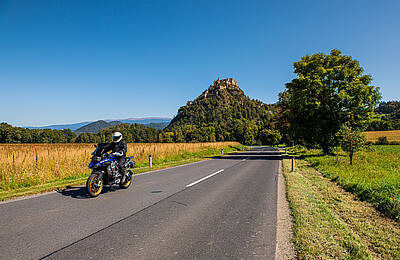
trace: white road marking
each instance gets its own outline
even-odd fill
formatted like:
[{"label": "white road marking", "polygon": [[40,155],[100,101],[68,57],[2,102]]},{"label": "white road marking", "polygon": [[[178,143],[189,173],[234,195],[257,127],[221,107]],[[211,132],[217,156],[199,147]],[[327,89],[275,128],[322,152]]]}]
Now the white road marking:
[{"label": "white road marking", "polygon": [[224,169],[222,169],[218,171],[200,179],[192,183],[187,185],[186,187],[190,187],[203,181],[215,175],[224,171]]}]

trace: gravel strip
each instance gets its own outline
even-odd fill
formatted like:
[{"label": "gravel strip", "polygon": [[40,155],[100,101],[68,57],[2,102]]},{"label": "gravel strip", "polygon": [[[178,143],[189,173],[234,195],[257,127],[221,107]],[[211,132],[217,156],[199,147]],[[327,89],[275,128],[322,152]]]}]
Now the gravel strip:
[{"label": "gravel strip", "polygon": [[282,171],[282,161],[280,161],[279,166],[278,181],[277,218],[277,235],[276,250],[276,254],[275,258],[278,260],[287,259],[297,259],[296,255],[292,241],[293,241],[293,229],[292,218],[290,212],[289,204],[286,198],[286,186],[284,177]]}]

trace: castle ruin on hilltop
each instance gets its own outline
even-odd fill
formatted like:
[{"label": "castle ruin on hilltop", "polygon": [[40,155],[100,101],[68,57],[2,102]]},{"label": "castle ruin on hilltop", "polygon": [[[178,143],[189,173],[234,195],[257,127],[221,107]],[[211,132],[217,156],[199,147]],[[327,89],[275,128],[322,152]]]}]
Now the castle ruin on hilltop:
[{"label": "castle ruin on hilltop", "polygon": [[233,89],[238,88],[237,83],[233,78],[221,79],[218,78],[217,80],[213,82],[213,85],[210,85],[210,87],[208,89],[204,91],[200,97],[201,98],[205,98],[212,97],[218,94],[219,91],[225,89]]}]

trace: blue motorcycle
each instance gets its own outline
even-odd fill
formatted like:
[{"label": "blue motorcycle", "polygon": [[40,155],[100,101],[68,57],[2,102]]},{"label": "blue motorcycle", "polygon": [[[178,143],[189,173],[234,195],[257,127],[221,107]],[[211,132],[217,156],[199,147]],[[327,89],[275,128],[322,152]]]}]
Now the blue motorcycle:
[{"label": "blue motorcycle", "polygon": [[96,149],[92,152],[92,156],[91,161],[88,167],[93,170],[86,183],[87,192],[91,197],[97,197],[101,192],[105,184],[110,186],[117,185],[123,189],[127,189],[133,181],[133,175],[132,171],[135,167],[135,161],[133,161],[133,156],[126,158],[124,165],[127,174],[124,176],[119,172],[118,161],[112,154],[108,154],[105,150],[108,145],[107,143],[100,143],[94,146]]}]

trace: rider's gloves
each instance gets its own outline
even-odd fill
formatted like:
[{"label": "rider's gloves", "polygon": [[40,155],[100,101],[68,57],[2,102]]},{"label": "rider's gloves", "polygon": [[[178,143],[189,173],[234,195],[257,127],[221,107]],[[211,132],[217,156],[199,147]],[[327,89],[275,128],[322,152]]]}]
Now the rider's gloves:
[{"label": "rider's gloves", "polygon": [[113,153],[112,154],[112,155],[117,156],[121,156],[124,154],[122,153],[115,152]]}]

